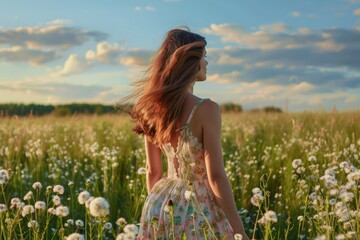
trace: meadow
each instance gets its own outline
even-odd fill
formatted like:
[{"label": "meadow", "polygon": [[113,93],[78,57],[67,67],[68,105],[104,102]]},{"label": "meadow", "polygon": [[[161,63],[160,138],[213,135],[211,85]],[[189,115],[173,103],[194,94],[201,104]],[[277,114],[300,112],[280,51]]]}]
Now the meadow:
[{"label": "meadow", "polygon": [[[131,131],[132,123],[126,115],[93,116],[8,118],[0,118],[0,239],[134,239],[138,228],[137,224],[146,195],[145,168],[145,155],[142,138]],[[359,192],[360,170],[360,112],[332,112],[271,113],[223,113],[222,144],[226,171],[233,189],[238,209],[248,234],[256,239],[360,239],[360,197]]]}]

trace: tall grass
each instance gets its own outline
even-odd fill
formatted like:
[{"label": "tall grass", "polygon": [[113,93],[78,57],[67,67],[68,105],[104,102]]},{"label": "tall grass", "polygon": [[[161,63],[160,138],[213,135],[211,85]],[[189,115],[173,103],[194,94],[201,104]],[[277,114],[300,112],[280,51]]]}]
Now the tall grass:
[{"label": "tall grass", "polygon": [[[134,234],[137,226],[130,224],[138,222],[146,195],[145,176],[141,170],[145,165],[145,156],[142,138],[133,134],[131,130],[132,124],[128,117],[124,116],[82,116],[59,118],[54,117],[26,118],[0,118],[0,195],[0,239],[63,239],[66,235],[70,239],[76,239],[73,233],[77,232],[89,239],[115,239],[121,233]],[[257,239],[333,239],[360,238],[359,180],[360,120],[360,112],[304,112],[276,114],[255,113],[223,114],[222,142],[224,159],[227,173],[233,188],[237,205],[249,235]],[[104,214],[95,214],[92,207],[90,195],[98,200]],[[64,186],[64,193],[60,193],[56,185]],[[84,201],[78,198],[80,193],[85,197]],[[41,209],[39,201],[44,202],[45,207]]]}]

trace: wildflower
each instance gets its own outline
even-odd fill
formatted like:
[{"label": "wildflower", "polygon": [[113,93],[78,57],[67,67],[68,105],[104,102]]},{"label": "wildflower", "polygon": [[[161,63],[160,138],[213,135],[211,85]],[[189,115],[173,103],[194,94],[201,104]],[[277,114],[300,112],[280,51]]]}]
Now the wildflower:
[{"label": "wildflower", "polygon": [[315,240],[326,240],[326,235],[322,234],[324,235],[320,235],[315,238]]},{"label": "wildflower", "polygon": [[195,193],[192,191],[186,190],[185,193],[185,198],[186,200],[190,200],[191,197],[195,197]]},{"label": "wildflower", "polygon": [[56,193],[60,194],[61,196],[64,192],[64,187],[60,185],[55,185],[53,188],[53,192]]},{"label": "wildflower", "polygon": [[28,191],[30,192],[27,192],[23,199],[26,200],[30,200],[33,194],[32,191]]},{"label": "wildflower", "polygon": [[351,202],[353,200],[354,196],[355,195],[351,192],[344,191],[343,193],[342,191],[339,195],[340,198],[345,202]]},{"label": "wildflower", "polygon": [[7,206],[4,204],[0,204],[0,214],[6,211],[7,210]]},{"label": "wildflower", "polygon": [[39,225],[37,221],[33,220],[32,220],[30,221],[29,221],[27,225],[28,225],[29,228],[38,228]]},{"label": "wildflower", "polygon": [[299,166],[296,170],[296,173],[300,174],[304,172],[305,172],[305,168],[303,166]]},{"label": "wildflower", "polygon": [[41,209],[42,210],[46,208],[46,203],[43,201],[37,201],[35,204],[35,208],[37,209]]},{"label": "wildflower", "polygon": [[22,209],[22,213],[21,213],[24,218],[27,214],[29,214],[34,213],[35,209],[34,208],[32,205],[25,205]]},{"label": "wildflower", "polygon": [[67,222],[68,224],[73,225],[74,225],[74,220],[72,219],[68,219]]},{"label": "wildflower", "polygon": [[146,174],[146,168],[142,167],[138,169],[137,174],[142,175]]},{"label": "wildflower", "polygon": [[94,201],[94,197],[92,196],[87,200],[85,202],[85,207],[88,208],[90,207],[90,204],[93,199]]},{"label": "wildflower", "polygon": [[112,224],[110,222],[106,222],[103,227],[105,229],[110,230],[112,228]]},{"label": "wildflower", "polygon": [[277,217],[275,212],[271,210],[267,211],[264,215],[265,216],[267,221],[273,222],[277,222]]},{"label": "wildflower", "polygon": [[84,222],[81,220],[79,219],[75,221],[75,225],[78,227],[83,227],[84,226]]},{"label": "wildflower", "polygon": [[316,162],[317,160],[316,156],[312,156],[314,155],[308,157],[308,161],[312,162],[310,161],[312,161]]},{"label": "wildflower", "polygon": [[293,159],[292,166],[295,170],[298,166],[302,165],[302,160],[300,159],[295,159],[294,161]]},{"label": "wildflower", "polygon": [[69,187],[73,186],[73,184],[74,184],[71,180],[68,184]]},{"label": "wildflower", "polygon": [[53,202],[55,206],[56,206],[60,205],[61,201],[60,197],[57,195],[55,195],[52,199]]},{"label": "wildflower", "polygon": [[96,197],[98,198],[94,198],[90,203],[90,212],[92,216],[97,217],[104,217],[108,215],[109,213],[109,203],[102,197]]},{"label": "wildflower", "polygon": [[10,209],[15,207],[18,208],[20,207],[22,202],[21,201],[19,198],[12,198],[10,203],[11,203]]},{"label": "wildflower", "polygon": [[300,216],[302,215],[298,216],[297,220],[301,222],[302,221],[304,221],[304,216]]},{"label": "wildflower", "polygon": [[85,204],[85,203],[90,197],[90,193],[87,191],[82,191],[78,196],[78,201],[81,205]]},{"label": "wildflower", "polygon": [[134,224],[128,224],[124,227],[123,231],[126,233],[136,233],[134,234],[138,233],[138,229],[139,230],[137,226]]},{"label": "wildflower", "polygon": [[355,171],[348,174],[347,176],[348,180],[353,182],[358,181],[360,180],[360,170],[356,169],[358,170],[355,170]]},{"label": "wildflower", "polygon": [[117,225],[119,226],[123,226],[127,224],[127,223],[125,219],[126,218],[121,218],[123,217],[119,218],[116,222]]},{"label": "wildflower", "polygon": [[255,206],[260,207],[260,206],[262,203],[264,199],[264,197],[260,194],[254,194],[251,198],[251,203]]},{"label": "wildflower", "polygon": [[49,214],[56,215],[56,209],[52,207],[47,210],[47,211]]},{"label": "wildflower", "polygon": [[136,237],[135,233],[129,232],[131,233],[119,233],[121,234],[117,235],[116,240],[135,240],[136,238]]},{"label": "wildflower", "polygon": [[237,234],[234,235],[234,239],[237,240],[242,240],[243,239],[242,235],[237,233]]},{"label": "wildflower", "polygon": [[7,181],[8,179],[9,181],[9,175],[8,171],[4,169],[0,169],[0,185],[4,185]]},{"label": "wildflower", "polygon": [[73,233],[71,234],[64,239],[68,240],[83,240],[85,239],[83,235],[78,233]]},{"label": "wildflower", "polygon": [[261,190],[259,189],[261,188],[257,188],[257,187],[253,189],[252,188],[252,192],[254,195],[258,194],[262,195],[263,194]]},{"label": "wildflower", "polygon": [[346,238],[344,234],[340,234],[336,236],[335,239],[338,240],[345,240]]},{"label": "wildflower", "polygon": [[32,186],[34,190],[41,190],[42,188],[42,184],[39,182],[35,182],[35,184],[34,182]]},{"label": "wildflower", "polygon": [[56,215],[61,217],[65,217],[69,215],[69,211],[68,207],[64,206],[58,206],[56,209]]},{"label": "wildflower", "polygon": [[336,203],[336,199],[332,198],[329,200],[329,204],[331,205],[335,205]]}]

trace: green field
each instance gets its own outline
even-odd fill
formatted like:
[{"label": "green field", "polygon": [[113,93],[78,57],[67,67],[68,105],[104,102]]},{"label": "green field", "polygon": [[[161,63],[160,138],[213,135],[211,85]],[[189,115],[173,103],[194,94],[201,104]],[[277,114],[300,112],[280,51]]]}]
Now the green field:
[{"label": "green field", "polygon": [[[95,116],[12,118],[0,118],[0,235],[0,239],[61,239],[75,232],[82,234],[88,239],[120,239],[125,236],[131,239],[136,231],[134,224],[138,222],[146,195],[145,175],[137,171],[145,166],[145,155],[142,138],[131,132],[132,123],[126,115]],[[341,112],[259,113],[223,113],[222,145],[226,171],[233,189],[237,205],[248,234],[256,239],[360,239],[360,197],[359,192],[360,170],[360,112]],[[81,239],[72,234],[68,239]],[[95,199],[86,201],[91,194]]]}]

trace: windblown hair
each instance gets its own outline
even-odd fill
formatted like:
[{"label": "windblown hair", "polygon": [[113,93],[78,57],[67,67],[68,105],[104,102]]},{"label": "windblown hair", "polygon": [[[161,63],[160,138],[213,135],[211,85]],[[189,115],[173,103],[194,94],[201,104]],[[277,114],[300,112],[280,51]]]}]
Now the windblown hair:
[{"label": "windblown hair", "polygon": [[200,69],[200,61],[205,50],[206,41],[204,37],[189,31],[189,29],[173,29],[168,32],[163,43],[158,51],[153,58],[150,66],[143,78],[138,81],[134,84],[137,88],[127,99],[138,98],[138,100],[130,112],[130,114],[136,123],[134,131],[139,134],[145,134],[151,142],[157,145],[169,142],[176,129],[176,120],[179,118],[188,89],[193,84]]}]

